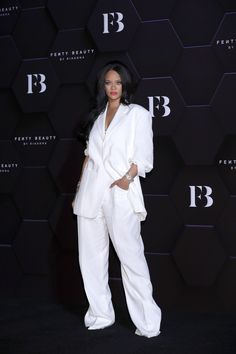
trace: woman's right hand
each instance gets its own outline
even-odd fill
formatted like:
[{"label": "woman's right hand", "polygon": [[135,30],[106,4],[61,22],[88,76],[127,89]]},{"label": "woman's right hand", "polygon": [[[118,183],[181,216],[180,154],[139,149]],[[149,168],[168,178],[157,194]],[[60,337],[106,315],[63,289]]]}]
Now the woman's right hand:
[{"label": "woman's right hand", "polygon": [[130,189],[129,188],[129,183],[130,183],[127,178],[123,177],[113,182],[110,186],[110,188],[113,188],[115,184],[116,185],[120,188],[126,190]]}]

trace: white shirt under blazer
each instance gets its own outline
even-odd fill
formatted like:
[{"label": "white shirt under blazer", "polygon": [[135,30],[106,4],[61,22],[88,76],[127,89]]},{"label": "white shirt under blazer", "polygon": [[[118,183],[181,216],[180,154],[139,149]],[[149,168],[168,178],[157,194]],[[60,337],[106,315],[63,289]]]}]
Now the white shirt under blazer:
[{"label": "white shirt under blazer", "polygon": [[79,189],[76,194],[73,208],[74,214],[89,218],[95,218],[98,214],[103,198],[105,190],[116,180],[124,176],[129,169],[131,164],[134,163],[138,165],[138,174],[130,184],[127,193],[134,212],[139,214],[140,221],[145,220],[147,214],[144,203],[139,177],[145,177],[146,173],[152,170],[153,166],[153,141],[152,118],[148,110],[137,104],[132,104],[128,105],[120,104],[120,105],[107,130],[105,132],[105,122],[107,107],[97,118],[90,133],[86,151],[89,158],[83,172]]}]

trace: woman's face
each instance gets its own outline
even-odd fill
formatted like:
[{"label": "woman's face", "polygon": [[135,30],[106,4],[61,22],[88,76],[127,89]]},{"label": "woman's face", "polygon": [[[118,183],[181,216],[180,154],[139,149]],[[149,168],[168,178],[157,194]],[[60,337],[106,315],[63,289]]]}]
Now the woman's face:
[{"label": "woman's face", "polygon": [[119,101],[121,97],[122,93],[122,83],[120,75],[115,71],[113,70],[111,70],[107,72],[105,76],[105,83],[104,81],[105,88],[105,92],[107,96],[109,101]]}]

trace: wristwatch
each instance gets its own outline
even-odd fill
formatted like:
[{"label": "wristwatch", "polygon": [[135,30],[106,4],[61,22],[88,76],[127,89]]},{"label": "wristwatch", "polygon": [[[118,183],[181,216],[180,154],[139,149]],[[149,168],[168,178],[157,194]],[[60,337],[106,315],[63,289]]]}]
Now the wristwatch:
[{"label": "wristwatch", "polygon": [[125,175],[125,177],[129,180],[127,181],[132,182],[133,181],[133,177],[131,176],[129,172],[128,171]]}]

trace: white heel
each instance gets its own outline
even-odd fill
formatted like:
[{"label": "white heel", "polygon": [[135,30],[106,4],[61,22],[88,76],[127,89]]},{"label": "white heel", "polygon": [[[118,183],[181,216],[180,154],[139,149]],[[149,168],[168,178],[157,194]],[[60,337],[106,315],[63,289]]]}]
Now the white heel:
[{"label": "white heel", "polygon": [[94,323],[94,324],[88,327],[88,330],[97,330],[106,328],[112,326],[114,324],[114,320],[113,322],[107,325],[103,325]]},{"label": "white heel", "polygon": [[138,329],[136,329],[135,334],[140,336],[144,336],[148,338],[150,338],[158,336],[161,332],[160,331],[154,334],[150,334],[146,333],[147,334],[141,333],[142,332]]}]

